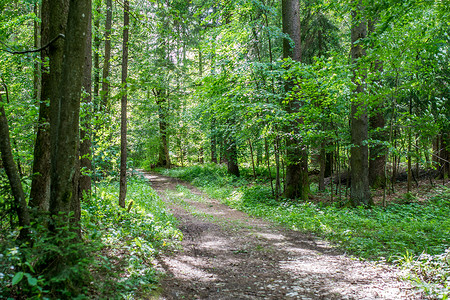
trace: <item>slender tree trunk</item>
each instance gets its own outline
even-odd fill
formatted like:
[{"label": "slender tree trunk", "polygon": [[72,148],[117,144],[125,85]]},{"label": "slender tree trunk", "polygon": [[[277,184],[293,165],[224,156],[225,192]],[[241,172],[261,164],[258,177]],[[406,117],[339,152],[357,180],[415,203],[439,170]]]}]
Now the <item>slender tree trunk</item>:
[{"label": "slender tree trunk", "polygon": [[280,156],[279,143],[279,139],[277,135],[274,140],[274,152],[276,169],[275,188],[275,197],[277,201],[280,194],[281,189],[280,170]]},{"label": "slender tree trunk", "polygon": [[[308,167],[308,156],[306,147],[298,136],[299,134],[299,128],[304,120],[297,119],[289,130],[294,132],[294,136],[286,142],[287,154],[286,179],[286,185],[285,196],[288,198],[299,198],[307,201],[309,192]],[[294,43],[294,47],[291,47],[291,41],[287,39],[283,39],[283,58],[290,58],[295,61],[301,61],[301,42],[300,38],[301,34],[300,23],[300,5],[299,0],[282,0],[282,14],[283,32],[289,36]],[[290,114],[299,112],[300,102],[294,94],[288,105],[287,110]],[[293,82],[287,82],[285,85],[286,92],[290,92],[293,87]]]},{"label": "slender tree trunk", "polygon": [[127,189],[127,179],[126,175],[127,169],[127,88],[128,54],[129,25],[129,0],[124,0],[124,17],[123,40],[122,72],[122,83],[123,91],[121,103],[121,134],[120,177],[120,182],[119,205],[125,209],[125,201]]},{"label": "slender tree trunk", "polygon": [[255,179],[256,179],[256,174],[255,163],[254,159],[253,146],[251,140],[248,140],[250,152],[252,165],[253,174]]},{"label": "slender tree trunk", "polygon": [[218,162],[217,157],[217,138],[216,129],[215,127],[216,123],[214,118],[212,118],[211,121],[210,139],[211,151],[211,161],[212,163],[216,163]]},{"label": "slender tree trunk", "polygon": [[323,142],[320,147],[319,162],[320,167],[319,170],[319,191],[324,191],[325,189],[325,172],[326,158],[325,143]]},{"label": "slender tree trunk", "polygon": [[157,98],[157,102],[159,114],[159,123],[160,135],[159,154],[158,165],[164,167],[170,168],[171,163],[170,162],[167,128],[168,127],[167,120],[167,101],[165,91],[155,91],[155,95]]},{"label": "slender tree trunk", "polygon": [[269,146],[267,140],[267,138],[264,139],[265,153],[265,157],[267,162],[267,166],[269,175],[269,179],[271,187],[272,195],[273,196],[275,197],[275,193],[272,178],[272,176],[270,164],[270,159]]},{"label": "slender tree trunk", "polygon": [[85,107],[85,111],[82,119],[80,120],[82,124],[80,131],[80,163],[79,194],[79,198],[82,200],[89,199],[91,194],[91,189],[92,185],[91,180],[92,167],[91,134],[92,129],[91,126],[91,118],[92,112],[91,108],[92,98],[92,16],[91,11],[89,11],[88,20],[88,26],[85,61],[83,87],[83,93],[82,97]]},{"label": "slender tree trunk", "polygon": [[365,56],[366,52],[357,42],[367,37],[367,27],[366,23],[362,18],[362,9],[361,0],[354,0],[359,1],[356,8],[352,11],[352,17],[353,23],[351,31],[351,43],[352,41],[351,54],[352,60],[355,65],[354,70],[353,82],[356,86],[354,93],[354,98],[351,107],[351,141],[352,143],[350,161],[351,175],[351,201],[354,206],[358,206],[363,205],[368,206],[372,205],[372,201],[370,193],[369,182],[368,147],[366,143],[368,136],[368,126],[367,109],[364,98],[364,89],[363,82],[364,76],[359,74],[363,71],[361,66],[359,66],[359,60]]},{"label": "slender tree trunk", "polygon": [[110,80],[109,76],[110,71],[111,49],[111,39],[112,17],[112,0],[106,0],[106,12],[105,35],[105,47],[104,60],[102,81],[101,110],[109,110],[109,90]]},{"label": "slender tree trunk", "polygon": [[101,43],[100,34],[100,17],[99,17],[101,13],[99,0],[97,0],[95,4],[95,8],[96,12],[94,20],[94,47],[93,64],[94,78],[93,87],[93,91],[95,107],[97,108],[98,103],[99,99],[100,81],[100,47]]},{"label": "slender tree trunk", "polygon": [[447,130],[443,130],[440,136],[441,137],[440,146],[440,162],[442,178],[444,185],[446,181],[446,179],[450,178],[450,135],[448,130],[448,126],[447,125]]},{"label": "slender tree trunk", "polygon": [[[33,97],[36,102],[40,102],[41,86],[41,65],[42,64],[37,61],[35,61],[34,66],[33,82],[34,86],[33,91]],[[35,20],[34,23],[34,47],[38,50],[41,46],[41,27],[39,22]],[[37,2],[34,6],[34,12],[37,18],[38,18],[42,19],[41,12],[41,10],[38,3]],[[42,54],[41,57],[42,59]]]},{"label": "slender tree trunk", "polygon": [[10,183],[10,185],[15,202],[13,205],[16,209],[20,227],[21,227],[19,238],[26,239],[28,235],[28,227],[30,224],[30,218],[25,196],[20,177],[16,164],[14,161],[11,146],[9,132],[9,128],[4,107],[1,103],[2,103],[1,95],[3,90],[0,86],[0,147],[1,157],[5,171]]}]

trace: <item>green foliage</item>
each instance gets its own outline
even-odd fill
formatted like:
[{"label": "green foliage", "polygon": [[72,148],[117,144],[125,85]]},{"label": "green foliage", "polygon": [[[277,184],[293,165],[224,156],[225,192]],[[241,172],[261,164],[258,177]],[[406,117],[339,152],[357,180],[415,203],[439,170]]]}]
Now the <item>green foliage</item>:
[{"label": "green foliage", "polygon": [[450,248],[447,248],[443,254],[431,255],[423,253],[417,257],[407,254],[401,259],[399,261],[407,271],[405,277],[426,294],[430,295],[432,298],[441,299],[449,299],[450,295],[450,286],[449,282],[450,278]]},{"label": "green foliage", "polygon": [[182,237],[181,232],[175,227],[176,219],[166,211],[163,203],[145,180],[135,177],[129,178],[127,197],[128,201],[133,201],[130,212],[119,207],[117,202],[119,190],[119,184],[115,182],[111,183],[104,183],[99,185],[96,195],[90,202],[85,205],[82,215],[83,222],[88,233],[86,237],[89,241],[101,243],[102,252],[110,252],[109,256],[99,253],[95,278],[97,279],[95,291],[103,296],[126,298],[131,296],[146,295],[156,287],[157,275],[151,263],[152,259],[158,254],[161,249],[166,249]]},{"label": "green foliage", "polygon": [[[5,287],[0,290],[0,298],[15,297],[40,298],[89,298],[95,295],[111,298],[143,297],[156,288],[158,275],[150,261],[161,251],[173,246],[175,241],[182,238],[181,232],[175,227],[176,219],[166,211],[163,203],[145,180],[133,176],[129,179],[128,198],[133,203],[129,211],[118,206],[117,202],[119,189],[118,183],[100,183],[92,198],[83,204],[81,221],[83,240],[78,240],[74,231],[69,228],[59,228],[55,236],[43,225],[47,222],[45,217],[38,223],[32,225],[32,234],[33,246],[18,243],[15,239],[15,232],[0,236],[0,286]],[[55,260],[64,261],[62,269],[52,269]]]},{"label": "green foliage", "polygon": [[[79,239],[75,228],[64,225],[57,225],[58,221],[50,221],[46,216],[42,216],[37,223],[31,225],[31,241],[24,244],[14,239],[16,233],[12,232],[10,236],[2,236],[3,243],[0,248],[0,273],[4,275],[0,280],[5,287],[0,295],[6,297],[17,296],[21,297],[26,296],[30,298],[55,297],[70,297],[78,295],[82,296],[87,291],[86,286],[90,279],[89,268],[95,259],[87,254],[94,250],[93,245],[85,243]],[[55,222],[55,230],[51,231],[44,225],[50,222]]]}]

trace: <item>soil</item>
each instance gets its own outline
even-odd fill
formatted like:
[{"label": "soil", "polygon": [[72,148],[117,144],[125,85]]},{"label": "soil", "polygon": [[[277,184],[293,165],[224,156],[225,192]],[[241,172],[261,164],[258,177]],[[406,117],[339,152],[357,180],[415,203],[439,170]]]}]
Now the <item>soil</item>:
[{"label": "soil", "polygon": [[[153,173],[146,173],[145,176],[179,221],[179,226],[184,236],[180,249],[160,257],[155,263],[157,267],[164,275],[161,282],[161,290],[156,299],[345,299],[425,299],[407,282],[399,280],[400,271],[389,265],[359,260],[349,257],[328,243],[312,235],[290,230],[230,208],[213,199],[209,198],[196,188],[180,180]],[[177,185],[186,186],[195,197],[184,197],[176,191]]]}]

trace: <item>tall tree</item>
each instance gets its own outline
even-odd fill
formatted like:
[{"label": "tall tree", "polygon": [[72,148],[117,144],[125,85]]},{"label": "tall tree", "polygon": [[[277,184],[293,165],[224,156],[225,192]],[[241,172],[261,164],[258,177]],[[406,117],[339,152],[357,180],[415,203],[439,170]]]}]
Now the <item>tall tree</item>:
[{"label": "tall tree", "polygon": [[[369,153],[369,185],[374,188],[384,186],[386,180],[385,176],[386,154],[386,146],[383,145],[387,135],[385,129],[385,118],[383,110],[383,101],[376,96],[376,103],[374,103],[374,110],[369,118],[369,128],[372,133],[371,138],[376,141],[376,144],[371,147]],[[383,70],[383,63],[377,58],[372,65],[371,69],[375,76],[374,81],[380,81],[379,79]],[[375,27],[376,23],[375,20],[368,20],[368,32],[374,39]]]},{"label": "tall tree", "polygon": [[[79,217],[78,213],[79,201],[78,195],[74,193],[74,180],[78,158],[79,132],[79,118],[81,90],[84,74],[86,43],[88,33],[89,13],[91,6],[91,0],[70,0],[67,23],[67,27],[60,84],[57,88],[58,97],[53,99],[51,104],[52,108],[51,129],[52,138],[51,142],[51,184],[50,213],[53,218],[58,218],[61,214],[66,220],[70,212],[76,213],[73,220],[77,222]],[[57,0],[50,0],[50,7],[56,4]]]},{"label": "tall tree", "polygon": [[129,26],[129,0],[124,0],[124,17],[123,40],[122,72],[122,84],[123,92],[122,90],[121,109],[121,144],[120,167],[120,182],[119,205],[124,208],[127,188],[127,179],[126,175],[127,169],[127,89],[128,55]]},{"label": "tall tree", "polygon": [[[29,205],[44,211],[49,209],[51,171],[50,152],[50,127],[51,109],[50,102],[54,99],[58,97],[57,93],[62,67],[64,39],[60,38],[55,41],[41,51],[41,58],[43,62],[49,60],[48,69],[45,63],[42,64],[41,80],[42,88],[39,109],[38,128],[34,150],[33,171]],[[55,1],[47,0],[43,0],[41,8],[42,21],[41,26],[41,38],[45,44],[49,41],[60,35],[64,35],[66,30],[68,6],[68,0],[61,0]]]},{"label": "tall tree", "polygon": [[[298,136],[302,122],[302,118],[297,118],[288,130],[294,132],[294,137],[287,140],[286,147],[287,160],[286,165],[286,177],[285,196],[292,199],[294,198],[307,199],[309,192],[308,167],[308,156],[306,146]],[[300,5],[299,0],[282,0],[282,15],[283,31],[290,39],[283,39],[283,58],[290,58],[294,61],[301,62],[301,42],[300,13]],[[290,79],[285,85],[286,91],[290,93],[289,102],[287,108],[287,112],[291,114],[297,113],[300,108],[300,101],[293,91],[293,83]],[[290,45],[292,40],[293,46]]]},{"label": "tall tree", "polygon": [[368,147],[367,143],[368,135],[368,123],[367,108],[364,96],[364,82],[365,78],[364,71],[364,67],[361,61],[366,55],[366,50],[361,46],[361,41],[367,37],[367,22],[364,20],[362,2],[361,0],[355,0],[351,2],[355,5],[352,11],[351,46],[351,56],[353,64],[353,82],[356,86],[351,104],[351,114],[350,118],[351,140],[352,145],[350,153],[351,185],[351,201],[354,206],[359,206],[361,205],[370,206],[372,202],[369,185]]},{"label": "tall tree", "polygon": [[13,205],[16,209],[19,222],[19,226],[22,226],[19,237],[23,239],[27,237],[30,223],[30,218],[27,205],[26,200],[17,166],[14,160],[11,148],[8,123],[1,97],[4,89],[0,86],[0,147],[1,157],[7,176],[9,180],[12,192],[15,202]]}]

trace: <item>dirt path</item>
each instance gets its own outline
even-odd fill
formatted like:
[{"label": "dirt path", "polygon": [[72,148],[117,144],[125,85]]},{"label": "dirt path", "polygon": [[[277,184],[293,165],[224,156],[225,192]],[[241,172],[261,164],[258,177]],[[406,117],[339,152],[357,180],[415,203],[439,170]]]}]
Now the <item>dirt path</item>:
[{"label": "dirt path", "polygon": [[[249,217],[247,214],[232,209],[213,199],[209,199],[194,187],[179,180],[157,174],[144,174],[179,221],[184,237],[181,250],[176,251],[171,255],[160,257],[156,265],[166,274],[162,283],[162,290],[159,299],[359,299],[423,299],[407,283],[398,280],[398,271],[388,266],[354,260],[342,254],[327,243],[309,235],[281,228],[264,220]],[[177,184],[186,187],[184,195],[177,189]],[[187,197],[186,192],[192,194]]]}]

